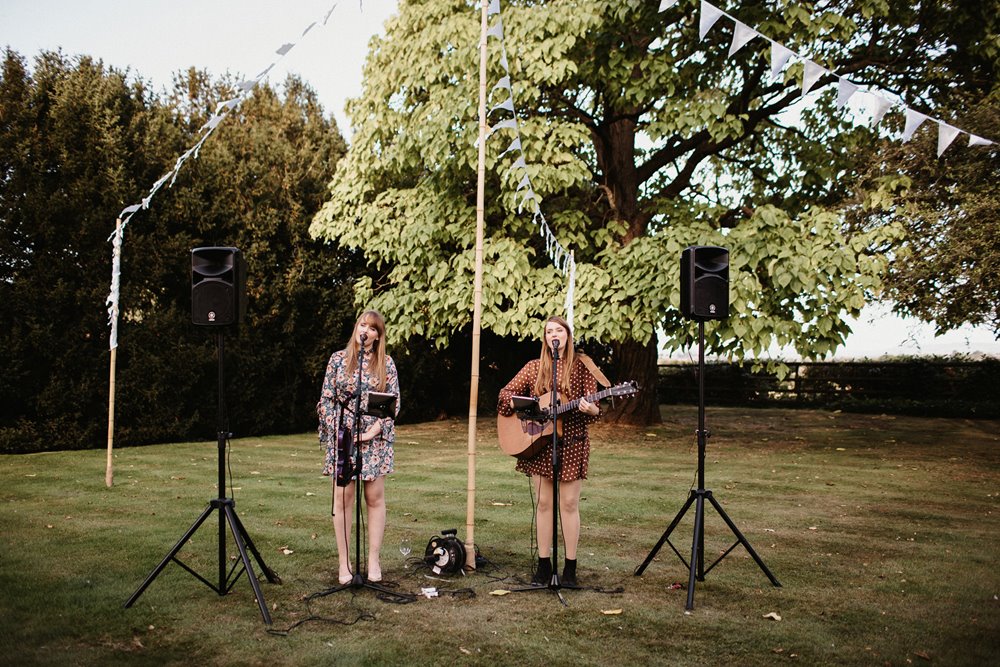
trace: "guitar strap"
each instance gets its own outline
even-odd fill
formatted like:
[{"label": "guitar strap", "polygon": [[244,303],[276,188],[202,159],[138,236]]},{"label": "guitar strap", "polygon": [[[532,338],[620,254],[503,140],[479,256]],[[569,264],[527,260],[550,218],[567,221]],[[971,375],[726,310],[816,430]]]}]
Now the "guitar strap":
[{"label": "guitar strap", "polygon": [[605,375],[590,357],[583,353],[578,353],[577,355],[597,381],[602,387],[609,388],[611,384]]}]

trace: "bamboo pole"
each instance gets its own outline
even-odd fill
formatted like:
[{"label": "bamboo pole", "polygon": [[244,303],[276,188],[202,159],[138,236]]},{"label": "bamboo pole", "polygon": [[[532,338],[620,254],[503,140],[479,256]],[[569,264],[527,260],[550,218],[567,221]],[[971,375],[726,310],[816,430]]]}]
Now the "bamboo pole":
[{"label": "bamboo pole", "polygon": [[[117,333],[118,305],[116,299],[112,304],[112,335],[110,355],[109,380],[109,403],[107,441],[107,453],[105,483],[108,488],[113,487],[113,450],[115,417]],[[120,216],[116,222],[112,279],[112,293],[116,291],[119,280],[120,266],[120,253],[122,233],[122,221]]]},{"label": "bamboo pole", "polygon": [[488,0],[481,0],[480,72],[479,83],[479,117],[476,222],[474,297],[468,433],[468,461],[466,547],[466,566],[475,570],[475,543],[474,538],[476,479],[476,451],[480,347],[485,203],[485,154],[486,130],[487,61]]},{"label": "bamboo pole", "polygon": [[108,429],[107,438],[107,451],[106,472],[105,481],[108,488],[113,487],[113,449],[114,433],[115,405],[116,359],[117,347],[111,349],[110,366],[109,401]]}]

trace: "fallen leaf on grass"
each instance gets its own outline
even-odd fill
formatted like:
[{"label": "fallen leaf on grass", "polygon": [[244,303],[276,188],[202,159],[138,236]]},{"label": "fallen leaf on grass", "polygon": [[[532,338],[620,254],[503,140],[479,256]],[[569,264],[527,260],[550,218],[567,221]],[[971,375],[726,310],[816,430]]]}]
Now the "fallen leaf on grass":
[{"label": "fallen leaf on grass", "polygon": [[918,657],[919,657],[925,660],[930,661],[931,657],[929,653],[925,651],[916,651],[914,654]]},{"label": "fallen leaf on grass", "polygon": [[492,506],[496,506],[507,507],[512,506],[512,503],[495,502],[491,502]]},{"label": "fallen leaf on grass", "polygon": [[602,610],[601,614],[608,615],[618,615],[622,614],[623,610],[623,609],[619,608],[617,609],[612,609]]},{"label": "fallen leaf on grass", "polygon": [[286,546],[284,546],[279,548],[280,551],[285,555],[289,555],[291,554],[295,552]]},{"label": "fallen leaf on grass", "polygon": [[459,647],[459,650],[463,653],[467,655],[471,655],[471,651],[463,647]]},{"label": "fallen leaf on grass", "polygon": [[807,529],[812,530],[818,530],[818,527],[816,526],[811,526]]},{"label": "fallen leaf on grass", "polygon": [[770,613],[763,615],[763,618],[768,618],[776,621],[780,621],[783,619],[782,618],[778,613],[774,612],[770,612]]},{"label": "fallen leaf on grass", "polygon": [[508,590],[502,589],[498,589],[490,592],[491,595],[500,596],[502,596],[510,593],[510,591]]}]

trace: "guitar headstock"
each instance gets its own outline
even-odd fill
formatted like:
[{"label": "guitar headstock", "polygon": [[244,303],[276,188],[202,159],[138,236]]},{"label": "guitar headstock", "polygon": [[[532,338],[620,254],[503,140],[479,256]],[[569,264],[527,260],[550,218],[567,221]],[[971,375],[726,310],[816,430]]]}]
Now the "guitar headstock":
[{"label": "guitar headstock", "polygon": [[630,381],[616,385],[608,389],[608,395],[614,397],[629,396],[638,392],[638,384],[634,381]]}]

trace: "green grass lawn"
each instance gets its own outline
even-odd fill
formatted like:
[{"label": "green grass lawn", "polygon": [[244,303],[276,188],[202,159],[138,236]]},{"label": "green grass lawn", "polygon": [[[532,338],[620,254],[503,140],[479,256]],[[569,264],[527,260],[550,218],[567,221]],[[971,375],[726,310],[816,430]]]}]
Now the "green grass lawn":
[{"label": "green grass lawn", "polygon": [[[330,515],[330,483],[319,474],[321,458],[314,434],[232,440],[229,456],[231,491],[239,515],[266,562],[284,582],[260,584],[274,623],[268,632],[245,575],[222,597],[172,562],[128,610],[123,604],[217,494],[217,447],[215,441],[116,450],[114,488],[104,485],[105,451],[66,452],[0,457],[0,617],[3,621],[0,659],[4,664],[165,665],[494,664],[564,665],[571,664],[769,665],[787,661],[805,664],[998,664],[1000,652],[1000,570],[997,549],[1000,484],[1000,422],[857,415],[812,411],[707,409],[706,485],[783,586],[776,589],[740,545],[696,583],[694,611],[685,611],[688,569],[667,545],[639,578],[633,575],[683,504],[697,477],[696,408],[667,406],[662,426],[646,429],[596,426],[589,481],[584,483],[579,573],[582,591],[562,590],[565,606],[552,590],[495,595],[528,579],[532,568],[531,501],[527,482],[497,447],[492,419],[479,422],[474,539],[484,563],[471,575],[434,576],[417,560],[430,538],[451,527],[466,536],[467,422],[446,421],[398,427],[395,473],[386,482],[389,517],[382,557],[387,584],[409,594],[434,585],[441,596],[402,605],[382,601],[372,590],[346,591],[308,601],[303,598],[335,586],[337,570]],[[217,514],[212,515],[178,557],[211,581],[218,582]],[[736,540],[711,507],[706,507],[706,566]],[[690,557],[693,509],[670,537],[680,552]],[[408,568],[397,547],[405,536],[414,544]],[[230,537],[227,557],[238,556]]]}]

